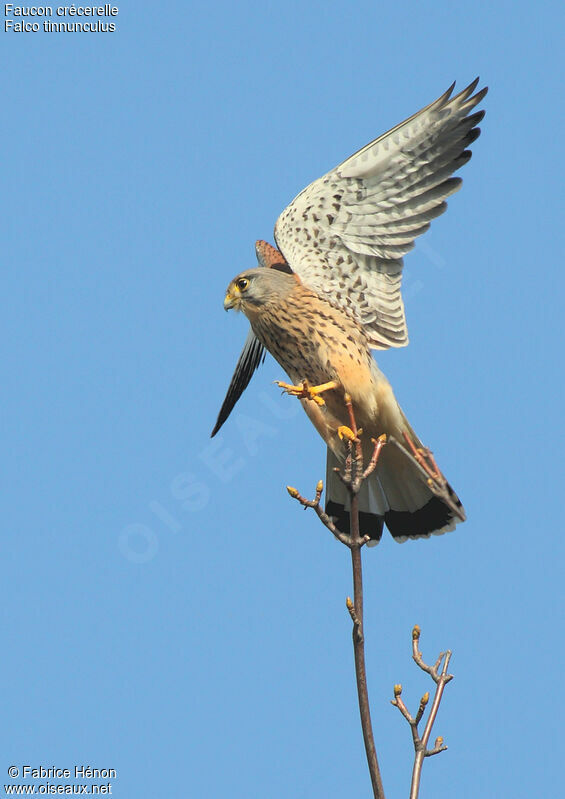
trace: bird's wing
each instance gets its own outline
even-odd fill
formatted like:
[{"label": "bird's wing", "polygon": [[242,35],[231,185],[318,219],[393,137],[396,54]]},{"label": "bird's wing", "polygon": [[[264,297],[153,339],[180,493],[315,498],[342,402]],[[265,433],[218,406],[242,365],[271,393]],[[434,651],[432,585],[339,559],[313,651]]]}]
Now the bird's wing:
[{"label": "bird's wing", "polygon": [[488,92],[486,87],[475,94],[478,78],[459,94],[451,98],[454,85],[434,102],[363,148],[302,191],[282,213],[275,226],[275,240],[291,268],[306,285],[353,313],[365,327],[373,348],[401,347],[409,342],[401,293],[403,257],[414,245],[414,239],[428,229],[430,221],[445,211],[447,197],[459,189],[462,179],[450,177],[472,157],[467,147],[481,134],[478,125],[485,111],[470,113]]},{"label": "bird's wing", "polygon": [[244,346],[239,358],[226,395],[222,405],[215,425],[211,434],[212,438],[217,433],[228,417],[243,392],[249,383],[253,374],[265,357],[265,349],[250,328]]},{"label": "bird's wing", "polygon": [[[253,374],[265,358],[265,349],[250,328],[243,349],[239,357],[237,364],[211,436],[215,436],[230,414],[238,400],[249,383]],[[273,268],[285,271],[291,271],[281,253],[266,242],[262,241],[256,241],[256,253],[259,265],[268,268]]]}]

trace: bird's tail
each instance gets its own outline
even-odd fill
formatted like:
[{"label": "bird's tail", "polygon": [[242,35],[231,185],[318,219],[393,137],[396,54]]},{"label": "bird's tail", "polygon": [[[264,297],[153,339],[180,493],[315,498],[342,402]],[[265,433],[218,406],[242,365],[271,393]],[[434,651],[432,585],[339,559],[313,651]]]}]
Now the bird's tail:
[{"label": "bird's tail", "polygon": [[[363,482],[359,495],[359,511],[360,533],[371,538],[369,545],[376,545],[380,540],[384,523],[397,542],[403,542],[409,539],[426,538],[433,534],[438,535],[454,529],[457,523],[465,518],[462,506],[457,496],[447,483],[446,489],[449,503],[433,493],[428,485],[426,477],[401,448],[390,443],[382,449],[376,470]],[[343,466],[333,452],[328,448],[326,484],[326,512],[336,519],[337,528],[344,532],[349,533],[349,495],[335,470]],[[421,444],[414,435],[416,446]]]}]

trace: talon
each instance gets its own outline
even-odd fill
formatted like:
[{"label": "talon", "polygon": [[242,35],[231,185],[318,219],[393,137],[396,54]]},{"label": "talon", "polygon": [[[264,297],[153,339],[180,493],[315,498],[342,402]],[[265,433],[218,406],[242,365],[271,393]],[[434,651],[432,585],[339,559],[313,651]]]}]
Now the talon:
[{"label": "talon", "polygon": [[348,441],[355,442],[357,441],[357,438],[353,432],[348,426],[344,425],[340,425],[337,430],[338,435],[341,440],[347,439]]},{"label": "talon", "polygon": [[297,386],[280,381],[275,381],[276,385],[289,395],[294,396],[300,399],[307,399],[313,401],[320,406],[325,405],[325,400],[318,394],[340,387],[336,381],[332,381],[316,386],[309,386],[307,381],[303,380],[301,385]]},{"label": "talon", "polygon": [[280,381],[276,380],[278,381],[274,381],[277,386],[285,391],[285,392],[290,393],[297,390],[301,390],[301,388],[293,386],[293,385]]}]

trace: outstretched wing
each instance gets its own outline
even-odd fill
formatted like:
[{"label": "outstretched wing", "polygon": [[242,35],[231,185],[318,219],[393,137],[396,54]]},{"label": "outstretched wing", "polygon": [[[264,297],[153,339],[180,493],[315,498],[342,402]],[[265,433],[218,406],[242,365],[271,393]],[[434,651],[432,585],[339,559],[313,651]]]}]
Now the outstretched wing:
[{"label": "outstretched wing", "polygon": [[[215,436],[230,414],[233,408],[249,383],[253,374],[265,358],[265,349],[250,329],[238,361],[227,392],[211,436]],[[259,265],[268,268],[273,268],[285,271],[291,271],[281,253],[266,242],[262,241],[256,241],[256,253]]]},{"label": "outstretched wing", "polygon": [[447,197],[459,189],[462,180],[450,176],[470,159],[472,153],[466,148],[481,134],[478,125],[485,111],[470,113],[485,96],[487,87],[473,95],[479,78],[455,97],[451,97],[454,86],[434,102],[363,148],[302,191],[282,213],[275,226],[275,240],[291,268],[306,285],[352,312],[364,325],[372,348],[403,347],[408,341],[401,287],[403,256],[414,247],[414,239],[429,229],[430,221],[445,211]]}]

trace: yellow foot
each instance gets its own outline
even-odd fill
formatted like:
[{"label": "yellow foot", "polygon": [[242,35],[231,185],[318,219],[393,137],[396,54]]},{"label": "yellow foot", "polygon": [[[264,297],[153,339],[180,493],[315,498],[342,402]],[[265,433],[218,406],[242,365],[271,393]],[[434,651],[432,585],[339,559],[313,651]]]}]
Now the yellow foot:
[{"label": "yellow foot", "polygon": [[357,438],[352,430],[348,426],[342,425],[338,427],[337,431],[340,441],[346,439],[352,442],[356,442]]},{"label": "yellow foot", "polygon": [[324,399],[319,395],[326,391],[338,388],[340,384],[336,381],[332,381],[316,386],[310,387],[305,379],[300,386],[296,386],[280,381],[274,381],[277,385],[290,395],[295,396],[301,399],[308,399],[313,401],[318,405],[322,407],[325,403]]}]

